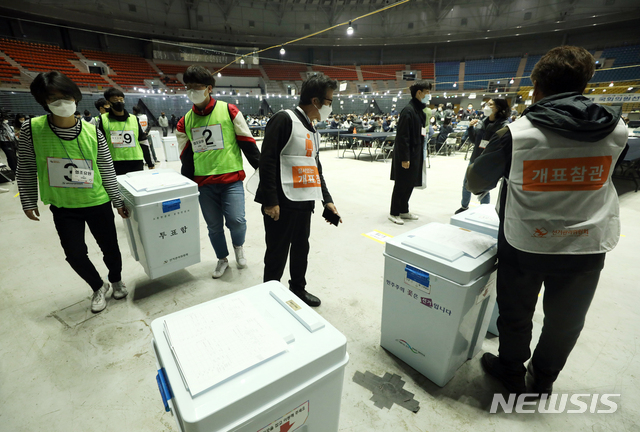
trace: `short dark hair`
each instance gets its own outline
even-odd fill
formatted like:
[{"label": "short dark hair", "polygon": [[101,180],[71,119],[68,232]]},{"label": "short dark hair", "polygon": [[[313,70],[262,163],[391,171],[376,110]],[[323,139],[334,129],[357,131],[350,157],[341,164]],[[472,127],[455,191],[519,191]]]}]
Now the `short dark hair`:
[{"label": "short dark hair", "polygon": [[509,117],[511,110],[510,106],[507,100],[503,98],[494,98],[490,99],[494,102],[494,106],[498,109],[495,116],[497,118],[507,119]]},{"label": "short dark hair", "polygon": [[336,90],[338,86],[337,81],[330,78],[324,75],[315,75],[308,78],[303,82],[301,87],[299,105],[307,105],[311,104],[313,98],[319,98],[323,104],[326,97],[327,90],[329,89]]},{"label": "short dark hair", "polygon": [[210,85],[215,88],[215,79],[213,75],[210,71],[203,67],[198,65],[190,65],[187,69],[183,75],[183,82],[186,84],[199,84]]},{"label": "short dark hair", "polygon": [[81,114],[79,111],[75,111],[74,114],[74,116],[82,115]]},{"label": "short dark hair", "polygon": [[445,117],[443,124],[446,125],[447,125],[451,124],[452,120],[452,118],[450,117]]},{"label": "short dark hair", "polygon": [[431,90],[433,85],[429,82],[425,80],[419,80],[410,86],[410,90],[412,98],[415,98],[418,91],[423,90]]},{"label": "short dark hair", "polygon": [[118,89],[112,87],[104,91],[104,97],[108,102],[111,97],[125,97],[124,93]]},{"label": "short dark hair", "polygon": [[88,117],[89,115],[90,117],[90,112],[88,110],[84,110],[84,116]]},{"label": "short dark hair", "polygon": [[100,110],[101,107],[104,107],[104,105],[111,104],[104,98],[100,98],[96,101],[95,101],[94,105],[96,108],[96,109]]},{"label": "short dark hair", "polygon": [[77,105],[82,99],[82,94],[78,86],[70,79],[65,75],[57,71],[49,71],[51,72],[39,73],[30,85],[30,91],[38,103],[43,107],[45,111],[50,112],[50,111],[47,105],[47,99],[55,90],[67,97],[73,97]]},{"label": "short dark hair", "polygon": [[134,105],[132,108],[132,112],[135,114],[139,114],[141,111],[138,105]]},{"label": "short dark hair", "polygon": [[593,76],[595,71],[595,59],[587,50],[581,47],[571,46],[560,46],[552,49],[543,56],[535,66],[531,74],[531,81],[536,82],[539,90],[546,96],[567,92],[577,92],[582,93]]}]

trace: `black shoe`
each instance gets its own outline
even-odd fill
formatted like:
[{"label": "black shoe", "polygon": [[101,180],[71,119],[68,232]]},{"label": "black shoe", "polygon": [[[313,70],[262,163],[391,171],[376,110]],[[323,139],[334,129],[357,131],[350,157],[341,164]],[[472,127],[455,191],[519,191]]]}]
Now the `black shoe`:
[{"label": "black shoe", "polygon": [[526,392],[525,378],[524,373],[520,373],[508,370],[501,362],[498,356],[490,353],[485,353],[481,359],[481,364],[486,373],[492,376],[502,383],[509,393],[521,394]]},{"label": "black shoe", "polygon": [[553,387],[553,381],[548,378],[542,378],[540,373],[536,373],[535,369],[531,361],[530,361],[527,368],[527,373],[526,377],[527,387],[529,393],[538,393],[541,397],[544,393],[548,396],[552,395]]},{"label": "black shoe", "polygon": [[454,212],[456,213],[454,214],[458,214],[463,212],[469,209],[467,208],[469,207],[462,207]]},{"label": "black shoe", "polygon": [[315,296],[309,293],[305,290],[297,291],[291,291],[297,296],[305,303],[309,306],[312,307],[316,307],[320,306],[321,302],[321,300]]}]

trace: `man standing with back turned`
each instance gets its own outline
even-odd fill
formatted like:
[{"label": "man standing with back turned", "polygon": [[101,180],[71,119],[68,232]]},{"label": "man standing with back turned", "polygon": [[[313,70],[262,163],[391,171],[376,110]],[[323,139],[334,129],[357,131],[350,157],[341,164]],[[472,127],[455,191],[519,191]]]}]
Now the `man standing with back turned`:
[{"label": "man standing with back turned", "polygon": [[283,274],[288,254],[290,258],[290,290],[309,306],[320,306],[320,299],[306,291],[306,272],[308,261],[311,218],[316,200],[322,200],[325,207],[338,216],[338,212],[324,181],[318,154],[320,137],[312,124],[312,120],[325,121],[331,112],[333,92],[337,87],[337,82],[324,76],[313,76],[302,83],[299,106],[292,110],[284,110],[275,114],[267,124],[260,161],[260,181],[255,200],[263,205],[266,244],[264,282],[275,280],[279,281]]},{"label": "man standing with back turned", "polygon": [[409,200],[414,187],[422,185],[423,164],[425,160],[424,147],[426,116],[424,110],[430,97],[431,82],[423,81],[418,81],[410,87],[412,98],[410,102],[402,111],[398,122],[392,161],[391,180],[395,180],[392,196],[389,220],[400,225],[404,224],[404,219],[416,221],[419,217],[409,212]]},{"label": "man standing with back turned", "polygon": [[[487,353],[481,358],[485,371],[499,380],[509,392],[549,394],[580,334],[604,264],[605,254],[616,246],[620,235],[618,199],[611,177],[616,161],[622,160],[627,140],[626,127],[620,117],[620,108],[599,105],[581,95],[595,71],[594,57],[582,47],[562,46],[551,50],[536,64],[531,75],[534,86],[532,105],[524,111],[522,117],[497,132],[467,172],[468,190],[477,194],[490,190],[504,177],[499,200],[499,217],[497,295],[500,313],[498,321],[499,337],[499,356]],[[543,301],[545,318],[541,336],[527,368],[523,365],[531,356],[532,320],[542,283],[546,286]]]}]

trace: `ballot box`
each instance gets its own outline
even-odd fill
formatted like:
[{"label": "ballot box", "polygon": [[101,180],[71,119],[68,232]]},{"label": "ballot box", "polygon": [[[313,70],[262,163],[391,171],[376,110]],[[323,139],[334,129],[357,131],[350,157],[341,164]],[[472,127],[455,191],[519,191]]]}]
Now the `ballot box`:
[{"label": "ballot box", "polygon": [[158,366],[157,381],[166,410],[172,413],[181,432],[270,432],[274,431],[337,432],[345,369],[348,359],[345,336],[277,281],[271,281],[155,319],[151,324],[154,350]]},{"label": "ballot box", "polygon": [[148,276],[152,279],[163,276],[200,262],[200,247],[198,189],[195,182],[170,169],[151,170],[131,172],[117,177],[119,189],[131,216],[123,220],[132,256],[142,265]]},{"label": "ballot box", "polygon": [[496,240],[492,237],[455,226],[438,223],[431,223],[402,234],[387,241],[384,254],[385,258],[381,331],[381,346],[395,355],[441,387],[445,385],[465,361],[475,356],[481,349],[495,299]]},{"label": "ballot box", "polygon": [[174,161],[179,161],[179,153],[177,137],[174,135],[170,135],[162,138],[162,142],[163,148],[165,155],[165,160],[169,162]]},{"label": "ballot box", "polygon": [[[481,204],[480,206],[471,208],[450,218],[450,224],[489,235],[497,239],[499,226],[499,218],[495,206],[488,204]],[[493,311],[491,313],[491,317],[488,329],[488,332],[494,335],[499,335],[497,327],[497,321],[499,314],[498,305],[496,301]]]},{"label": "ballot box", "polygon": [[151,143],[155,149],[159,149],[162,148],[162,141],[159,130],[150,130],[148,134],[148,138],[150,139]]}]

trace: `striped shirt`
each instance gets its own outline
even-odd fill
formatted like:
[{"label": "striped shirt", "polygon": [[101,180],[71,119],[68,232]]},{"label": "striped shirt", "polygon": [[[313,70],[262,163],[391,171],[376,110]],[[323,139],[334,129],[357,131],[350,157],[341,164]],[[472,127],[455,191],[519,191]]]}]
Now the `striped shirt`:
[{"label": "striped shirt", "polygon": [[[19,153],[17,171],[17,177],[22,207],[24,211],[37,209],[38,197],[37,165],[31,130],[30,118],[22,124],[19,142]],[[105,137],[101,131],[97,129],[98,144],[97,165],[101,175],[103,186],[116,209],[125,205],[118,189],[116,176],[111,155]],[[61,128],[52,124],[49,117],[49,126],[56,135],[63,140],[75,140],[80,133],[83,122],[79,121],[71,128]],[[88,123],[84,122],[86,128]]]}]

